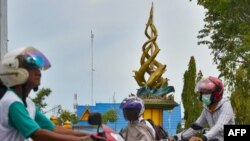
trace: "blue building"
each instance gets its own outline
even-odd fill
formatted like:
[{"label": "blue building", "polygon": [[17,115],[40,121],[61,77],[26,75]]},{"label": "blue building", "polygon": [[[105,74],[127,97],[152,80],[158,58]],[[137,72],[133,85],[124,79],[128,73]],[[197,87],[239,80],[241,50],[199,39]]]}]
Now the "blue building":
[{"label": "blue building", "polygon": [[[95,106],[91,106],[87,105],[86,106],[82,105],[78,105],[77,108],[77,116],[80,121],[79,122],[79,123],[73,125],[75,129],[76,128],[83,129],[85,128],[86,129],[91,126],[88,123],[88,117],[91,112],[97,112],[104,113],[111,109],[115,109],[118,115],[118,120],[114,123],[107,123],[107,125],[113,129],[117,132],[118,132],[127,125],[127,121],[124,119],[122,111],[119,107],[120,105],[120,103],[96,103],[96,105]],[[179,104],[176,106],[171,110],[164,110],[163,112],[162,125],[165,130],[168,131],[169,135],[172,135],[176,133],[177,126],[181,121],[181,109]]]}]

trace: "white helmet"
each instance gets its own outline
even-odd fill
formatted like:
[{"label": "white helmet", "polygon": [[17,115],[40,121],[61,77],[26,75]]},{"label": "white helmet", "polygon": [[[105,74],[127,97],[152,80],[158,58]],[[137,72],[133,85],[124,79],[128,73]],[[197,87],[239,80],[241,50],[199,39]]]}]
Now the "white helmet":
[{"label": "white helmet", "polygon": [[51,67],[50,63],[46,57],[39,51],[36,49],[32,47],[27,47],[25,48],[19,48],[7,53],[2,59],[0,63],[0,79],[5,86],[10,87],[18,85],[23,84],[26,82],[29,76],[27,69],[32,68],[38,68],[44,70],[45,70]]}]

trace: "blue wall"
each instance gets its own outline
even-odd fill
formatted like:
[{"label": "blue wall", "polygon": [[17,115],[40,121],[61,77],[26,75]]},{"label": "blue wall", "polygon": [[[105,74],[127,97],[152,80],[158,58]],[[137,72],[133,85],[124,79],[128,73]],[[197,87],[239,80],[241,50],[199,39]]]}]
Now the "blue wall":
[{"label": "blue wall", "polygon": [[181,109],[179,104],[178,106],[177,106],[171,111],[166,111],[166,109],[163,113],[163,125],[164,129],[168,131],[169,135],[175,135],[176,133],[178,123],[181,123]]},{"label": "blue wall", "polygon": [[[96,103],[96,106],[88,106],[79,105],[77,108],[77,116],[79,120],[87,108],[88,107],[89,111],[92,112],[99,112],[102,114],[111,109],[115,109],[117,111],[118,115],[118,120],[114,123],[107,123],[107,125],[113,129],[118,132],[127,125],[127,121],[124,119],[122,111],[119,107],[120,105],[120,103]],[[166,111],[166,109],[163,113],[163,128],[168,131],[169,135],[173,135],[176,133],[176,129],[179,122],[181,122],[181,112],[180,105],[178,105],[171,111]],[[78,123],[74,125],[76,126],[89,126],[88,122],[86,121],[81,121]]]}]

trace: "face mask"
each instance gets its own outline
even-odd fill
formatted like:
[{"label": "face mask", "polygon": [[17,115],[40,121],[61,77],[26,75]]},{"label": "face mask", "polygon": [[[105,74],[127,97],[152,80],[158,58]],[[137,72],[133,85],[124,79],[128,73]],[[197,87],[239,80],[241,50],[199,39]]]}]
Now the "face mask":
[{"label": "face mask", "polygon": [[207,106],[211,104],[211,94],[203,94],[202,97],[202,101],[206,106],[207,104]]}]

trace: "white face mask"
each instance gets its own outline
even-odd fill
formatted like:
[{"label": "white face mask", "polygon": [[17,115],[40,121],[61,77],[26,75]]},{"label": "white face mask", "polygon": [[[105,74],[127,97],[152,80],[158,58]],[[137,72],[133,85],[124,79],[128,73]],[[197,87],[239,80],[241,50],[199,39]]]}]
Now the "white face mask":
[{"label": "white face mask", "polygon": [[211,104],[211,94],[202,94],[202,102],[207,106]]}]

